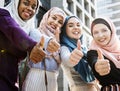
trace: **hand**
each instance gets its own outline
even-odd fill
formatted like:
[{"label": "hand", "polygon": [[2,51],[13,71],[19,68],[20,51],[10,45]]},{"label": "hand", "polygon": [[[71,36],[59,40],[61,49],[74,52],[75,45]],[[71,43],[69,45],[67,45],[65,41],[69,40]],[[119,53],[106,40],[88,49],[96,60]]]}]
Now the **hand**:
[{"label": "hand", "polygon": [[95,64],[95,68],[96,72],[97,72],[102,76],[106,75],[110,73],[110,67],[109,60],[105,59],[104,58],[100,50],[97,50],[98,55],[98,59],[96,63]]},{"label": "hand", "polygon": [[51,52],[52,53],[58,51],[60,49],[60,45],[54,38],[50,40],[47,47],[47,51]]},{"label": "hand", "polygon": [[78,63],[83,56],[82,50],[81,47],[81,43],[79,39],[77,42],[77,48],[76,48],[71,52],[70,59],[70,63],[72,63],[74,65],[78,64]]},{"label": "hand", "polygon": [[33,61],[35,63],[42,61],[45,57],[45,53],[43,49],[44,45],[44,40],[45,42],[43,35],[41,38],[41,41],[35,45],[30,54],[30,58],[32,62]]},{"label": "hand", "polygon": [[58,42],[60,42],[59,37],[60,33],[60,29],[58,28],[55,32],[54,34],[57,41]]}]

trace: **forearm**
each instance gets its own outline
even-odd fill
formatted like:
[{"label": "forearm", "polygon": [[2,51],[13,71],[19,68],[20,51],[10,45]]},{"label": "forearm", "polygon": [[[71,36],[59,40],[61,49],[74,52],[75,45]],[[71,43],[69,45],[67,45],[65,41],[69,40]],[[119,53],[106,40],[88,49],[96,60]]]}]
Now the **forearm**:
[{"label": "forearm", "polygon": [[71,54],[68,48],[64,46],[61,47],[60,55],[62,62],[65,66],[71,67],[75,66],[71,63],[70,62],[70,56]]},{"label": "forearm", "polygon": [[36,43],[36,42],[29,38],[29,37],[20,27],[17,23],[13,20],[8,11],[1,9],[3,10],[0,9],[1,14],[2,12],[5,13],[1,15],[0,13],[0,22],[1,20],[0,25],[0,31],[7,37],[10,42],[11,40],[12,45],[13,43],[15,47],[22,51],[27,51],[25,50],[31,51],[31,50]]}]

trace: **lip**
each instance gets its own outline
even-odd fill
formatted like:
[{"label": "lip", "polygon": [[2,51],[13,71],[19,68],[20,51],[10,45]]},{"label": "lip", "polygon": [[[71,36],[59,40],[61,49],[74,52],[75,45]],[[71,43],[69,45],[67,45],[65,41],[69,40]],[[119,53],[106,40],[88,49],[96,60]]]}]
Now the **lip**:
[{"label": "lip", "polygon": [[100,41],[98,42],[103,42],[107,39],[103,38],[98,40]]},{"label": "lip", "polygon": [[72,33],[76,35],[80,34],[80,32],[76,31],[75,31]]},{"label": "lip", "polygon": [[55,29],[57,28],[53,25],[51,25],[51,28]]}]

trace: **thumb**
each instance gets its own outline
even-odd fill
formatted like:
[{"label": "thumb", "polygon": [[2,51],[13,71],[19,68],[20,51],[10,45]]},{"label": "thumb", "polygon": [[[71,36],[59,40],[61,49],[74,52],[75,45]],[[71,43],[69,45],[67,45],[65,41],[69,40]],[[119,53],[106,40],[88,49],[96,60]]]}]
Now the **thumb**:
[{"label": "thumb", "polygon": [[57,41],[59,42],[59,38],[60,30],[58,28],[55,32],[55,34],[54,34]]},{"label": "thumb", "polygon": [[98,49],[97,51],[98,55],[98,59],[104,59],[104,58],[101,51]]},{"label": "thumb", "polygon": [[77,42],[77,46],[78,50],[81,50],[81,43],[79,39]]},{"label": "thumb", "polygon": [[44,47],[44,43],[45,41],[44,36],[42,36],[40,41],[37,45],[38,47],[43,49]]}]

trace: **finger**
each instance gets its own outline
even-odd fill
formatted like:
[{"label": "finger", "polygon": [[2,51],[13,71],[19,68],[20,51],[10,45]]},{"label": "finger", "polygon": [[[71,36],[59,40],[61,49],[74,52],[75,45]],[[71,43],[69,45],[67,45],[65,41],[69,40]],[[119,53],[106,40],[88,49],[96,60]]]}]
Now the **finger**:
[{"label": "finger", "polygon": [[44,44],[45,40],[43,36],[42,35],[40,42],[36,45],[40,48],[43,49],[44,48]]},{"label": "finger", "polygon": [[55,34],[59,34],[60,33],[60,29],[58,27],[55,32]]},{"label": "finger", "polygon": [[78,50],[81,50],[81,43],[79,39],[77,42],[77,46]]},{"label": "finger", "polygon": [[59,38],[60,30],[58,28],[55,32],[55,37],[57,41],[58,42],[59,42]]},{"label": "finger", "polygon": [[104,59],[104,58],[101,51],[98,49],[97,51],[98,55],[98,59]]}]

